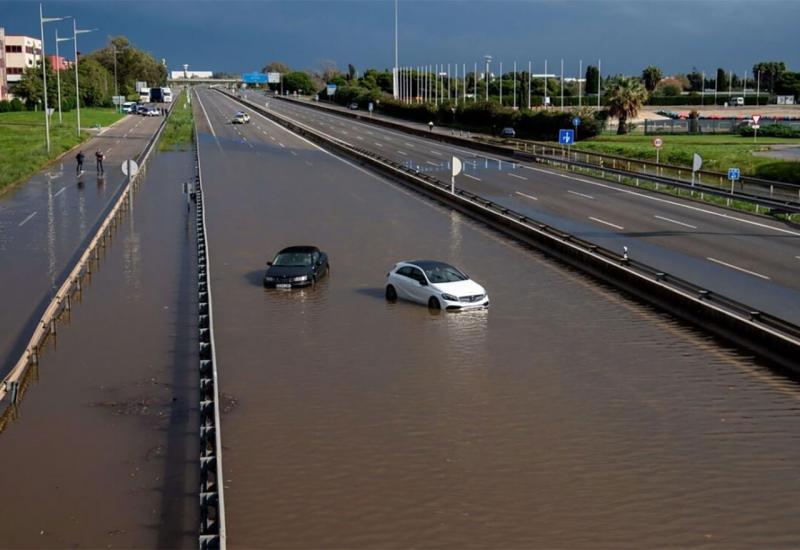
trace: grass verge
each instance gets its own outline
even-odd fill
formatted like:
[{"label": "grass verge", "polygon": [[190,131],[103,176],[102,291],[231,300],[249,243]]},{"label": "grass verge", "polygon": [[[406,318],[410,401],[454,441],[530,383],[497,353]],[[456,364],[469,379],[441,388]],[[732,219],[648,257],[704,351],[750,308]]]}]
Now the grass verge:
[{"label": "grass verge", "polygon": [[187,100],[187,91],[185,88],[178,97],[172,109],[169,119],[159,142],[159,151],[188,151],[193,141],[193,135],[194,121],[191,106]]},{"label": "grass verge", "polygon": [[[704,160],[703,169],[713,171],[726,172],[729,167],[738,167],[744,175],[800,184],[800,163],[753,155],[754,152],[767,150],[770,145],[800,145],[800,141],[795,139],[777,138],[759,138],[756,144],[752,138],[735,135],[666,135],[661,136],[665,142],[660,152],[660,161],[667,164],[691,166],[693,153],[698,153]],[[656,150],[651,143],[655,136],[643,135],[602,135],[574,144],[575,148],[580,150],[654,161],[656,160]]]},{"label": "grass verge", "polygon": [[[63,124],[58,124],[58,114],[52,115],[50,132],[51,144],[51,153],[47,155],[45,141],[45,125],[43,112],[18,112],[0,113],[0,193],[5,188],[30,176],[63,153],[91,136],[90,131],[82,130],[80,139],[76,134],[76,112],[72,111],[63,114]],[[82,128],[88,128],[96,125],[108,126],[124,116],[109,108],[82,108],[81,113]]]}]

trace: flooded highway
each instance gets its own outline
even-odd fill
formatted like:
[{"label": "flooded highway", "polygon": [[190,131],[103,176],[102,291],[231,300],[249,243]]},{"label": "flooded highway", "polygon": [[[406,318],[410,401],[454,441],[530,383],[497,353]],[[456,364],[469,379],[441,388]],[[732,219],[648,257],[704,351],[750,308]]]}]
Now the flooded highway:
[{"label": "flooded highway", "polygon": [[[559,264],[467,218],[329,154],[258,116],[242,127],[229,124],[238,105],[216,93],[202,90],[194,107],[199,122],[221,388],[230,404],[222,419],[228,536],[231,547],[308,548],[640,548],[645,547],[796,548],[800,542],[797,517],[800,512],[800,387],[699,332]],[[438,259],[457,265],[487,289],[493,303],[488,310],[444,314],[405,302],[387,303],[383,297],[386,272],[399,260]],[[264,265],[280,248],[297,244],[317,245],[330,255],[331,275],[314,288],[288,292],[262,289]]]},{"label": "flooded highway", "polygon": [[197,341],[193,215],[187,212],[180,185],[194,174],[193,157],[187,153],[156,153],[125,216],[82,293],[74,297],[72,311],[61,319],[56,338],[51,338],[15,418],[0,434],[0,484],[4,495],[0,503],[0,526],[3,548],[172,548],[197,546],[199,471]]}]

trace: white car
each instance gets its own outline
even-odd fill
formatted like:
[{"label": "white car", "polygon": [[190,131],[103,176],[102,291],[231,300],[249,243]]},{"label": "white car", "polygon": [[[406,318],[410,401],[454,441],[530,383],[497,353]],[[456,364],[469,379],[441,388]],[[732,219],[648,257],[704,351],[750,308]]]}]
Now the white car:
[{"label": "white car", "polygon": [[249,123],[250,119],[248,114],[240,111],[235,114],[232,120],[232,124],[245,124]]},{"label": "white car", "polygon": [[385,294],[387,300],[392,301],[400,298],[427,305],[430,309],[462,309],[488,307],[489,298],[484,288],[456,268],[443,262],[427,260],[401,261],[387,274]]}]

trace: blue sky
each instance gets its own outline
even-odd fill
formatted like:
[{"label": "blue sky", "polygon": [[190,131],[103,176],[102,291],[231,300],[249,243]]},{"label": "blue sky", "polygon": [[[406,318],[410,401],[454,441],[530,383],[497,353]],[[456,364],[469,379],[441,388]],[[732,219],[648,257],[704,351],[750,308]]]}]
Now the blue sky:
[{"label": "blue sky", "polygon": [[[533,59],[535,72],[542,72],[544,59],[549,60],[549,72],[557,71],[561,58],[565,58],[566,72],[574,74],[581,58],[585,65],[602,57],[604,73],[639,73],[646,64],[660,65],[666,73],[687,72],[694,66],[711,73],[718,66],[740,73],[762,60],[785,60],[792,70],[800,71],[800,0],[400,0],[400,64],[467,63],[468,67],[488,53],[508,69],[516,58],[520,69]],[[393,56],[393,0],[283,0],[219,1],[163,0],[159,2],[106,0],[102,2],[58,0],[44,3],[45,16],[75,15],[81,28],[99,27],[99,32],[80,36],[79,49],[89,51],[101,46],[109,35],[126,34],[134,44],[167,61],[171,69],[187,62],[192,69],[238,72],[258,69],[271,60],[280,60],[295,68],[313,68],[330,59],[343,69],[351,62],[359,69],[391,67]],[[8,34],[39,34],[37,2],[0,0],[0,24]],[[46,26],[47,51],[52,50],[54,26],[59,25],[59,35],[68,35],[72,23],[51,23]]]}]

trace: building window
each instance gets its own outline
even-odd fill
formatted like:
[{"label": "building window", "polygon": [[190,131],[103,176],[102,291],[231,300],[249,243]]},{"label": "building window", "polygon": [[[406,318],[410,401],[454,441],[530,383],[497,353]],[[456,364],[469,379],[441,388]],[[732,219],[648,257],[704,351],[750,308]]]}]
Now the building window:
[{"label": "building window", "polygon": [[7,70],[7,74],[23,74],[23,69],[18,67],[8,67]]},{"label": "building window", "polygon": [[9,53],[22,53],[22,46],[18,45],[7,45],[6,48],[6,52]]}]

